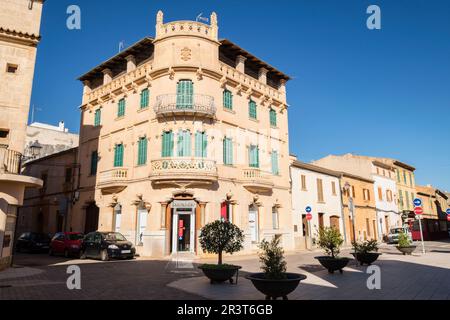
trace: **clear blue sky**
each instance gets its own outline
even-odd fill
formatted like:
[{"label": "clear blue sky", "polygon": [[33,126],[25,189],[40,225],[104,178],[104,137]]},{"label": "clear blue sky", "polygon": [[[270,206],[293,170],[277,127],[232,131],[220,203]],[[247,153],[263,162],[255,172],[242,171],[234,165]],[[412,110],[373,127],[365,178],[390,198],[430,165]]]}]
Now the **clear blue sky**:
[{"label": "clear blue sky", "polygon": [[[60,0],[45,2],[42,26],[43,39],[39,47],[32,103],[43,110],[36,113],[35,121],[55,123],[63,119],[71,130],[79,132],[79,109],[82,89],[76,78],[96,65],[117,53],[119,41],[129,45],[146,36],[154,36],[156,10],[162,9],[165,13],[165,20],[193,20],[202,11],[206,17],[214,10],[219,15],[220,37],[229,39],[293,77],[288,86],[288,98],[290,106],[290,129],[291,151],[304,161],[314,160],[330,154],[341,154],[349,152],[366,155],[394,157],[417,167],[417,182],[421,184],[431,183],[444,190],[450,189],[450,0],[396,0],[353,0],[339,1],[329,0],[277,1],[197,0],[193,1],[119,0],[97,1],[79,0]],[[69,4],[78,4],[82,11],[82,30],[72,32],[66,28],[66,10]],[[371,31],[366,28],[366,8],[372,4],[380,5],[382,12],[382,31]]]}]

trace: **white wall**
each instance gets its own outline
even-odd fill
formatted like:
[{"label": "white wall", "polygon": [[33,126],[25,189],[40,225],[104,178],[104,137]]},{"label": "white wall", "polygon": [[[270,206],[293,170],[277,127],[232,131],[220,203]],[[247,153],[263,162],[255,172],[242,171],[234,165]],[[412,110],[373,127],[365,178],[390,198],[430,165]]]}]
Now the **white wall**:
[{"label": "white wall", "polygon": [[[385,177],[377,175],[373,175],[374,185],[374,193],[377,212],[378,231],[379,239],[382,239],[383,234],[386,234],[386,222],[385,217],[388,216],[389,218],[389,227],[400,227],[402,222],[400,213],[398,215],[397,194],[397,189],[395,180]],[[393,198],[391,202],[387,201],[386,191],[391,189]],[[383,198],[380,202],[378,193],[378,189],[380,186],[382,190]]]}]

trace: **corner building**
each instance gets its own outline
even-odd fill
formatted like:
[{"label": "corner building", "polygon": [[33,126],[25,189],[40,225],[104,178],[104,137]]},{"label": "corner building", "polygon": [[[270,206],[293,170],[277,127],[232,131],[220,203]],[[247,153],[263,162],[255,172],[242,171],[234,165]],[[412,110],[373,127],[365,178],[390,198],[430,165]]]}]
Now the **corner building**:
[{"label": "corner building", "polygon": [[210,16],[210,24],[191,21],[163,22],[163,12],[157,12],[156,38],[145,38],[87,73],[80,78],[84,85],[80,139],[80,192],[71,219],[71,230],[88,232],[98,229],[104,231],[119,231],[135,244],[139,253],[144,256],[165,256],[184,252],[202,255],[198,240],[199,231],[206,224],[221,218],[228,219],[245,231],[245,253],[254,252],[261,240],[280,233],[285,250],[293,249],[293,235],[289,172],[288,116],[286,97],[286,83],[289,77],[228,40],[219,40],[217,17],[215,13]]}]

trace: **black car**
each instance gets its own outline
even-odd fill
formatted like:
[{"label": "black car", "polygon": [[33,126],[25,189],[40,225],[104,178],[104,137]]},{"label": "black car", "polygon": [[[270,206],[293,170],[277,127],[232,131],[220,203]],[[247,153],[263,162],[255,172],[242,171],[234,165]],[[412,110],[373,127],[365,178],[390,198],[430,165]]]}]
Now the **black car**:
[{"label": "black car", "polygon": [[23,251],[34,253],[39,253],[48,252],[50,244],[51,238],[48,234],[38,233],[32,232],[28,232],[22,234],[18,239],[16,243],[16,251],[19,252],[25,252]]},{"label": "black car", "polygon": [[128,241],[122,234],[114,232],[94,232],[86,235],[82,243],[80,256],[82,260],[86,258],[100,259],[103,261],[107,261],[111,259],[133,259],[136,252],[135,248],[132,243]]}]

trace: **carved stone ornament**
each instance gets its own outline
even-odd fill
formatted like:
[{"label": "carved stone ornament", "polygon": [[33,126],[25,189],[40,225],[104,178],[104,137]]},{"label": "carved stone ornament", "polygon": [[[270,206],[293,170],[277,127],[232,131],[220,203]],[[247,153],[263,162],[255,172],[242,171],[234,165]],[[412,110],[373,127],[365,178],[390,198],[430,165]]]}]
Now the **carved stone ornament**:
[{"label": "carved stone ornament", "polygon": [[181,58],[182,60],[187,62],[187,61],[191,60],[192,55],[192,51],[188,47],[184,47],[181,51]]}]

